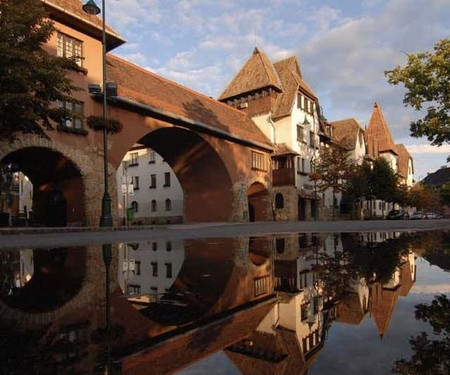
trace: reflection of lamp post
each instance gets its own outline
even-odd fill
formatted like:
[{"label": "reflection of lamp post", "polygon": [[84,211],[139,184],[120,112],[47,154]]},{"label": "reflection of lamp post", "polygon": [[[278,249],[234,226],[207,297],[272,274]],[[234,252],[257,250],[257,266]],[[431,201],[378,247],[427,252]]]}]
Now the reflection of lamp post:
[{"label": "reflection of lamp post", "polygon": [[111,356],[110,352],[111,332],[111,319],[110,296],[110,266],[112,259],[112,244],[106,244],[102,246],[102,252],[103,260],[105,267],[105,298],[106,308],[106,324],[107,346],[107,373],[111,375]]},{"label": "reflection of lamp post", "polygon": [[[107,154],[107,104],[106,81],[106,43],[105,20],[105,0],[102,0],[102,64],[103,76],[102,80],[103,98],[103,109],[102,113],[103,127],[103,152],[104,174],[104,192],[102,200],[102,210],[100,220],[100,227],[109,227],[113,226],[113,222],[111,212],[111,199],[108,190],[108,177]],[[98,15],[100,12],[100,8],[95,4],[94,0],[89,0],[82,8],[85,13],[93,15]]]}]

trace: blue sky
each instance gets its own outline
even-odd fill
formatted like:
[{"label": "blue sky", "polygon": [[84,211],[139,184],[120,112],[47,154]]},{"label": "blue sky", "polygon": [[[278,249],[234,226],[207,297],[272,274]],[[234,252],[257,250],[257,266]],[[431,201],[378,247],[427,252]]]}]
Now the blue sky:
[{"label": "blue sky", "polygon": [[421,114],[403,106],[403,88],[387,85],[383,71],[405,63],[407,53],[431,50],[437,40],[450,36],[450,0],[371,0],[349,1],[279,0],[216,1],[210,0],[107,0],[107,22],[129,42],[113,52],[145,68],[212,97],[217,97],[251,54],[256,44],[274,61],[293,55],[299,58],[303,76],[318,95],[326,117],[331,121],[355,116],[362,126],[367,125],[375,101],[380,103],[396,142],[405,144],[414,158],[416,180],[445,164],[450,151],[450,144],[440,148],[428,146],[427,139],[414,139],[409,136],[409,123]]}]

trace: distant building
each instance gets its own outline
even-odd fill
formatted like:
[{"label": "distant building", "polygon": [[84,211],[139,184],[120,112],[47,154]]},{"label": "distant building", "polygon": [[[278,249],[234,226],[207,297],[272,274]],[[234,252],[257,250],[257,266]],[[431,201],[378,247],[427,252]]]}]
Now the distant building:
[{"label": "distant building", "polygon": [[179,182],[173,171],[160,155],[153,150],[143,145],[135,145],[124,157],[116,175],[119,209],[119,215],[124,223],[125,214],[128,214],[127,224],[148,224],[179,223],[183,222],[183,191]]}]

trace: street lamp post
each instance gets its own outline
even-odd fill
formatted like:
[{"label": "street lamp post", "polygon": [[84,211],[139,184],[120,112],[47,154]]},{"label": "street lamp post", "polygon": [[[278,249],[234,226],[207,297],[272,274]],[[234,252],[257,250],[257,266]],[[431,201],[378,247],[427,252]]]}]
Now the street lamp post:
[{"label": "street lamp post", "polygon": [[[104,127],[103,130],[103,153],[104,175],[104,191],[102,201],[102,207],[100,221],[100,227],[113,227],[113,221],[111,211],[111,199],[108,190],[108,182],[107,137],[107,104],[106,81],[106,43],[105,20],[105,0],[102,0],[102,65],[103,75],[102,79],[103,101],[102,119]],[[82,8],[85,13],[93,15],[97,15],[100,13],[100,9],[93,0],[89,0]]]}]

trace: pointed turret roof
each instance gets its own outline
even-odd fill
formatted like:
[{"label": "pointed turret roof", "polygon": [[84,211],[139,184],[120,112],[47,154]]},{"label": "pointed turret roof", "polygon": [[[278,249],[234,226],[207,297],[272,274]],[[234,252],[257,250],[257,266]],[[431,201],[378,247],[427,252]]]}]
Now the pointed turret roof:
[{"label": "pointed turret roof", "polygon": [[375,102],[373,111],[366,132],[368,148],[369,148],[368,152],[373,156],[378,156],[377,152],[383,153],[384,152],[391,152],[397,155],[394,142],[386,120],[379,104]]},{"label": "pointed turret roof", "polygon": [[255,47],[253,53],[238,73],[228,85],[224,91],[217,100],[223,100],[249,92],[267,87],[273,87],[279,91],[283,91],[282,85],[279,77],[273,65],[268,58],[266,54]]},{"label": "pointed turret roof", "polygon": [[389,325],[393,315],[398,298],[400,290],[400,285],[394,289],[388,289],[377,283],[372,286],[371,291],[371,312],[381,338],[383,338],[387,332]]}]

